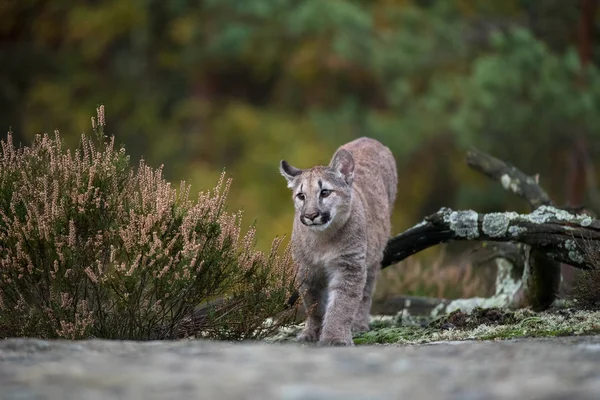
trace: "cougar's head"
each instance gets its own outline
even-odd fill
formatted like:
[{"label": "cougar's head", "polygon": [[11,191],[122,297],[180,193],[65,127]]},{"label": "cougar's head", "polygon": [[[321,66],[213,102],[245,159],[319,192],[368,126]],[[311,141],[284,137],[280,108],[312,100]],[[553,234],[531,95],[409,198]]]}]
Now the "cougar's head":
[{"label": "cougar's head", "polygon": [[354,161],[350,152],[342,149],[336,152],[329,166],[319,166],[304,170],[292,166],[282,159],[280,166],[280,172],[286,178],[288,185],[292,190],[296,214],[302,224],[316,230],[326,230],[332,223],[344,221],[348,217],[350,210],[352,187],[354,172]]}]

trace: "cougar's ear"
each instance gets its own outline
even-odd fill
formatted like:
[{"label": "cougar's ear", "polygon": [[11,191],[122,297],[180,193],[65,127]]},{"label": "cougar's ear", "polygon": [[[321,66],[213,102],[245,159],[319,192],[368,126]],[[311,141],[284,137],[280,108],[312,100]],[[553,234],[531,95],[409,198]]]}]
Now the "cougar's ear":
[{"label": "cougar's ear", "polygon": [[281,175],[285,177],[288,183],[288,187],[292,188],[292,183],[295,177],[296,177],[301,174],[302,174],[303,170],[296,168],[292,166],[284,160],[281,160],[280,165],[280,171]]},{"label": "cougar's ear", "polygon": [[333,170],[337,172],[345,181],[348,185],[352,184],[354,176],[354,160],[351,153],[343,149],[339,149],[334,155],[331,161],[330,166]]}]

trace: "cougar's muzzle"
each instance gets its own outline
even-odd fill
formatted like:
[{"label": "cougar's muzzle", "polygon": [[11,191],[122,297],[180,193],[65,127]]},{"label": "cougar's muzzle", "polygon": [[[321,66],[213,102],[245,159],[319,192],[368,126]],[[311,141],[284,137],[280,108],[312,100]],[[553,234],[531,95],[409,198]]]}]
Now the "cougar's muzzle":
[{"label": "cougar's muzzle", "polygon": [[304,213],[300,215],[300,221],[306,226],[319,226],[324,225],[330,222],[331,217],[329,212],[314,212],[310,213]]}]

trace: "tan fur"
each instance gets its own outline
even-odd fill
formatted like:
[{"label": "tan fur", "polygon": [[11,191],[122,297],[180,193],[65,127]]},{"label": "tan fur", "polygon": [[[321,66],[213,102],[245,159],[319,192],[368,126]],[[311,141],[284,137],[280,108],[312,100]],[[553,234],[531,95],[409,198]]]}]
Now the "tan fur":
[{"label": "tan fur", "polygon": [[385,246],[390,235],[390,218],[397,191],[397,174],[395,160],[390,150],[374,139],[361,138],[341,146],[335,153],[329,166],[318,166],[304,170],[292,167],[285,161],[281,161],[280,170],[292,191],[296,211],[294,219],[292,236],[293,256],[299,268],[299,276],[302,280],[301,295],[308,314],[305,328],[297,339],[301,341],[317,341],[325,345],[353,345],[351,332],[368,331],[369,315],[373,293]]}]

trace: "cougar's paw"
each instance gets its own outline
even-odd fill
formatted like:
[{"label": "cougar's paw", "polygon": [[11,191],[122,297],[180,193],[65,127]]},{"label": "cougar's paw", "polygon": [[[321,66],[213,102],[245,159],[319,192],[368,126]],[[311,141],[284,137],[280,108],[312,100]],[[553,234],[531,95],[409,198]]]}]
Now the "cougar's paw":
[{"label": "cougar's paw", "polygon": [[352,332],[354,333],[358,333],[370,331],[370,328],[368,323],[354,323],[351,328]]},{"label": "cougar's paw", "polygon": [[298,334],[296,340],[299,342],[317,342],[319,339],[319,333],[316,331],[312,329],[306,329],[306,327],[303,331]]},{"label": "cougar's paw", "polygon": [[333,337],[329,338],[325,337],[327,338],[322,338],[318,343],[319,346],[354,346],[354,341],[353,343],[352,337]]}]

